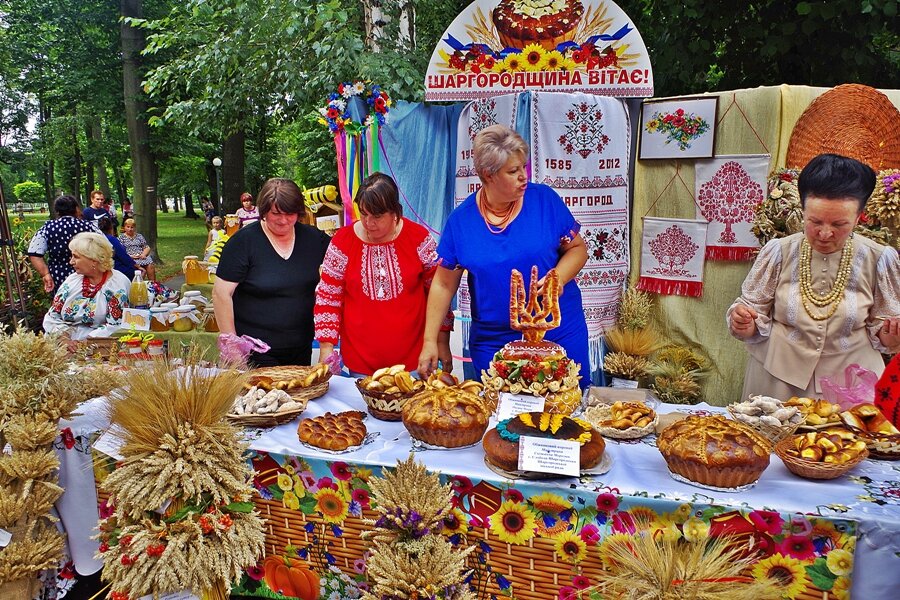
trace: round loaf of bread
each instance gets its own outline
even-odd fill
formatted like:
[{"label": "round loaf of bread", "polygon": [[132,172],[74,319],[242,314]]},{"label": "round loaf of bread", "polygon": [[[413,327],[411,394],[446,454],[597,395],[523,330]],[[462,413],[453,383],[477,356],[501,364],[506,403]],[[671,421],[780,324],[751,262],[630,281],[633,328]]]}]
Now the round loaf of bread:
[{"label": "round loaf of bread", "polygon": [[515,394],[529,394],[543,396],[547,399],[545,411],[561,414],[571,414],[581,401],[581,391],[579,387],[579,365],[567,357],[564,348],[558,344],[546,341],[532,342],[521,340],[508,343],[496,352],[488,369],[482,371],[482,381],[487,389]]},{"label": "round loaf of bread", "polygon": [[709,416],[690,416],[674,423],[663,430],[657,440],[657,445],[672,472],[700,484],[725,488],[732,488],[750,484],[757,481],[769,463],[771,447],[769,441],[750,427],[719,415]]},{"label": "round loaf of bread", "polygon": [[431,445],[452,448],[463,447],[477,443],[482,437],[487,427],[491,410],[481,397],[456,387],[432,388],[418,394],[407,401],[402,410],[402,421],[412,437]]},{"label": "round loaf of bread", "polygon": [[600,461],[605,450],[605,443],[601,435],[587,422],[557,414],[542,412],[528,412],[500,422],[496,428],[490,430],[484,437],[482,444],[488,461],[498,467],[507,471],[518,471],[519,441],[521,436],[526,436],[567,440],[576,440],[580,442],[580,468],[584,470],[596,466]]}]

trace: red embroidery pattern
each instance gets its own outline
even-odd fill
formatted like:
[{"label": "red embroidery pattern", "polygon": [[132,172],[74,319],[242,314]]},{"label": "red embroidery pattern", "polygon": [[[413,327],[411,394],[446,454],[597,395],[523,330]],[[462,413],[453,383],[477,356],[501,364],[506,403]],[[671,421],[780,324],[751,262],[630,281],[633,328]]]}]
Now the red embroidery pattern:
[{"label": "red embroidery pattern", "polygon": [[725,227],[718,240],[719,243],[733,244],[737,242],[737,238],[732,228],[732,224],[750,221],[754,215],[754,208],[763,201],[763,191],[761,186],[753,180],[740,163],[733,161],[728,161],[721,166],[710,180],[702,185],[699,191],[698,200],[702,215],[709,221],[723,223]]},{"label": "red embroidery pattern", "polygon": [[496,99],[491,98],[474,101],[472,107],[472,113],[468,130],[469,136],[472,141],[480,131],[487,127],[498,123]]},{"label": "red embroidery pattern", "polygon": [[651,270],[649,274],[655,274],[696,278],[696,274],[692,273],[684,267],[695,255],[699,247],[678,225],[672,225],[649,242],[651,252],[658,262],[658,266]]},{"label": "red embroidery pattern", "polygon": [[558,142],[568,155],[576,152],[585,159],[594,151],[601,153],[611,139],[603,131],[603,114],[601,110],[592,106],[586,102],[576,103],[565,115],[569,122],[566,126],[566,132],[558,138]]},{"label": "red embroidery pattern", "polygon": [[364,244],[362,254],[361,269],[363,292],[367,297],[373,300],[390,300],[399,296],[403,290],[403,285],[398,258],[393,244],[375,245]]}]

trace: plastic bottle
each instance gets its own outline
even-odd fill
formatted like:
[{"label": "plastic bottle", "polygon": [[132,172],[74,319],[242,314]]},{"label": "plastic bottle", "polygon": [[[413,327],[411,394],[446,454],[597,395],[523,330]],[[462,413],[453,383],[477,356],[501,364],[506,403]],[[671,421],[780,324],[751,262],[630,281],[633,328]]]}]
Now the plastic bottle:
[{"label": "plastic bottle", "polygon": [[130,307],[137,309],[149,309],[149,292],[147,284],[143,279],[141,270],[136,270],[129,291],[128,299]]}]

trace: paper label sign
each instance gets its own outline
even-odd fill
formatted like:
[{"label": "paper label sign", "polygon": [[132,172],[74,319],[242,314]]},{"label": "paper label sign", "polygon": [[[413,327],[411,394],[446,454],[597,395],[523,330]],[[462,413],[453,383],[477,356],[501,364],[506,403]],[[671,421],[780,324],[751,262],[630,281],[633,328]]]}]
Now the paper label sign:
[{"label": "paper label sign", "polygon": [[527,436],[521,436],[519,440],[519,470],[559,474],[575,477],[580,476],[580,445],[578,441],[572,440],[559,440]]},{"label": "paper label sign", "polygon": [[508,419],[525,412],[543,412],[545,405],[545,398],[541,396],[536,396],[525,394],[514,394],[506,392],[501,392],[498,405],[497,416],[498,421],[502,421]]},{"label": "paper label sign", "polygon": [[0,528],[0,548],[6,547],[10,543],[12,535],[11,532],[7,531],[4,529]]}]

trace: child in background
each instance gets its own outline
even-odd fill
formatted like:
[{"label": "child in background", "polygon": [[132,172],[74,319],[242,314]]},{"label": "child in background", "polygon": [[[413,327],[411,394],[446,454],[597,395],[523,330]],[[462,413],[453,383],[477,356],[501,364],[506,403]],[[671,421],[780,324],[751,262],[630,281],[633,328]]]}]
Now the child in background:
[{"label": "child in background", "polygon": [[222,217],[218,216],[213,216],[211,220],[212,229],[209,230],[204,259],[204,260],[208,261],[214,250],[215,243],[225,234],[224,227],[224,223]]}]

